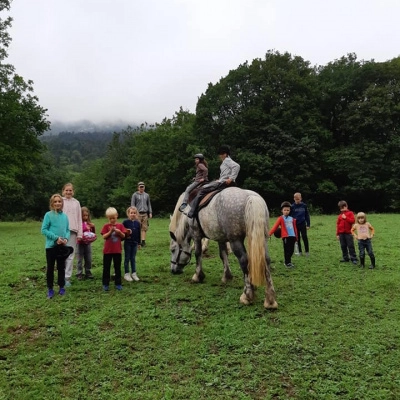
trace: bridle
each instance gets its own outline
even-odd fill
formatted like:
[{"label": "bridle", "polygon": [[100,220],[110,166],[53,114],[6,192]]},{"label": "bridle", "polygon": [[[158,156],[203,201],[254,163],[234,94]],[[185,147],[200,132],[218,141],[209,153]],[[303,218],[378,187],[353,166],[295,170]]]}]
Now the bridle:
[{"label": "bridle", "polygon": [[189,259],[187,263],[183,265],[185,265],[185,266],[189,264],[191,260],[192,252],[189,252],[185,250],[184,251],[181,245],[177,245],[179,246],[178,256],[177,254],[176,261],[171,260],[171,264],[178,265],[179,265],[179,260],[182,253],[183,253],[189,256]]}]

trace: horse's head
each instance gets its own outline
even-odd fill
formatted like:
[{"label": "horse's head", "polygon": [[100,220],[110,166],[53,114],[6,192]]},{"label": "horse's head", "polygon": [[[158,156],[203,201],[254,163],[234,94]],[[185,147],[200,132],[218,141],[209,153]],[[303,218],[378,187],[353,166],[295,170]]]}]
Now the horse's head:
[{"label": "horse's head", "polygon": [[[171,239],[170,245],[171,257],[171,272],[174,274],[178,274],[183,272],[183,268],[190,262],[192,249],[191,248],[191,239],[189,226],[188,221],[186,217],[181,217],[176,221],[176,224],[170,224],[170,233]],[[171,229],[172,227],[177,229]]]},{"label": "horse's head", "polygon": [[190,240],[185,240],[181,243],[178,243],[174,234],[170,231],[171,240],[170,244],[171,258],[171,272],[174,274],[178,274],[182,273],[185,266],[188,265],[191,259],[191,255],[192,249],[191,250]]}]

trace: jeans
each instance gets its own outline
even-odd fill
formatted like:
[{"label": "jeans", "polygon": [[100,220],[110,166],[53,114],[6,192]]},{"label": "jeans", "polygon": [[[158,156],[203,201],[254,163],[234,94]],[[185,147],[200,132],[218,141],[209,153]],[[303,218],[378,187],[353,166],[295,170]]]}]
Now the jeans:
[{"label": "jeans", "polygon": [[302,239],[304,244],[305,252],[308,253],[309,251],[309,244],[307,234],[307,227],[306,222],[304,222],[300,224],[296,224],[297,230],[297,240],[298,244],[299,252],[302,253],[302,250],[300,237],[300,235]]},{"label": "jeans", "polygon": [[115,285],[121,285],[121,265],[122,257],[121,253],[113,253],[109,254],[103,254],[103,267],[102,284],[108,286],[110,282],[110,277],[111,265],[112,261],[114,265],[115,277]]},{"label": "jeans", "polygon": [[77,274],[82,274],[83,272],[83,262],[84,260],[84,264],[85,272],[86,274],[91,273],[92,259],[92,250],[90,242],[89,244],[79,243],[77,246],[76,259],[77,257]]},{"label": "jeans", "polygon": [[347,261],[349,261],[349,256],[352,261],[357,261],[357,258],[355,250],[354,241],[353,235],[351,234],[341,233],[343,234],[339,234],[339,239],[342,252],[343,259]]},{"label": "jeans", "polygon": [[124,251],[125,255],[124,262],[124,266],[125,274],[130,272],[129,271],[129,261],[131,264],[132,273],[136,273],[136,256],[138,247],[138,243],[125,240],[124,243]]},{"label": "jeans", "polygon": [[54,279],[54,269],[55,261],[57,264],[58,278],[57,282],[60,288],[63,288],[65,285],[65,259],[56,258],[56,247],[46,248],[46,258],[47,266],[46,275],[47,285],[48,289],[53,289]]},{"label": "jeans", "polygon": [[365,257],[365,249],[370,257],[374,257],[374,255],[372,247],[371,239],[366,239],[364,240],[358,240],[359,255],[361,259],[361,257]]}]

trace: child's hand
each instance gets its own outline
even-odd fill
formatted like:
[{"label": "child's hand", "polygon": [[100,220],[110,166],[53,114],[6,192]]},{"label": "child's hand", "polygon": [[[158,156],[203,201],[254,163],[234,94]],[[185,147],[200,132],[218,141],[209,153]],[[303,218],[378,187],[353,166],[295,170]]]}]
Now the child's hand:
[{"label": "child's hand", "polygon": [[342,219],[346,219],[346,215],[344,214],[342,214]]}]

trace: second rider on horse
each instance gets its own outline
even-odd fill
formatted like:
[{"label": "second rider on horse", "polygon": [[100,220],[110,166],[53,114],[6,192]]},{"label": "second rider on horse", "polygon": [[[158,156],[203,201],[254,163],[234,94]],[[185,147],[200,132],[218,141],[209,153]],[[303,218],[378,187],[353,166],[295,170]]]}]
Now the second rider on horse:
[{"label": "second rider on horse", "polygon": [[226,145],[222,145],[218,150],[218,154],[222,162],[220,166],[220,177],[215,181],[211,182],[207,184],[202,187],[197,195],[193,200],[191,204],[189,213],[186,215],[190,218],[193,218],[197,212],[197,208],[201,200],[206,194],[219,189],[223,189],[232,185],[235,181],[237,177],[240,170],[240,165],[234,161],[230,157],[230,147]]}]

